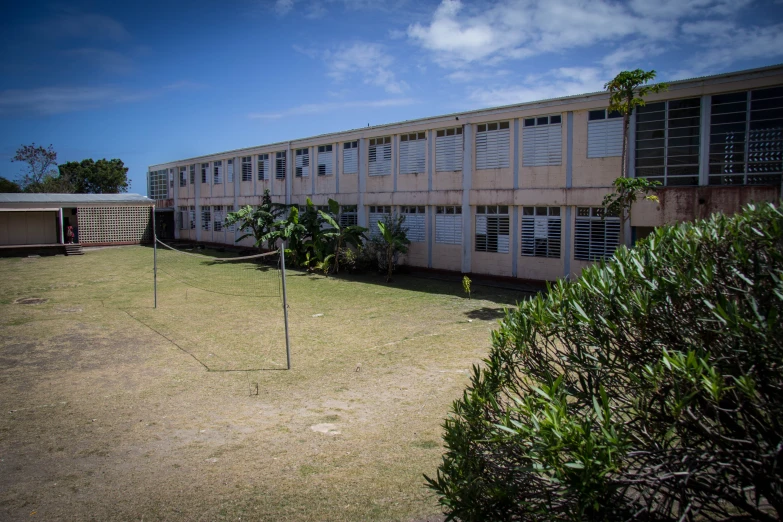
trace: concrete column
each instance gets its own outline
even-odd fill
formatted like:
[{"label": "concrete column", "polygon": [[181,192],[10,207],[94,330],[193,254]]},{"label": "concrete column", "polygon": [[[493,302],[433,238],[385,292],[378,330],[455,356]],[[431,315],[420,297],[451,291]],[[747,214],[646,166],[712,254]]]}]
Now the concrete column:
[{"label": "concrete column", "polygon": [[472,186],[473,161],[475,145],[473,137],[473,128],[472,124],[466,124],[463,129],[464,143],[463,166],[462,171],[463,175],[462,192],[462,212],[463,224],[462,233],[463,237],[462,250],[462,273],[471,273],[472,217],[470,202],[470,193]]},{"label": "concrete column", "polygon": [[[242,173],[241,170],[241,157],[234,157],[234,187],[233,208],[235,212],[238,210],[238,201],[240,192],[241,180]],[[232,239],[232,244],[236,244],[236,240],[239,236],[239,230],[235,225],[234,236]],[[251,161],[251,167],[252,165],[252,159]]]},{"label": "concrete column", "polygon": [[426,218],[427,218],[427,235],[428,257],[428,268],[433,268],[433,263],[432,261],[433,257],[434,231],[434,223],[436,207],[434,206],[428,206]]},{"label": "concrete column", "polygon": [[519,120],[517,117],[513,122],[514,135],[512,156],[513,160],[513,187],[515,190],[519,188],[519,135],[520,130],[519,125]]},{"label": "concrete column", "polygon": [[565,208],[564,224],[565,232],[563,236],[564,238],[564,272],[563,276],[568,280],[570,277],[571,268],[572,224],[572,209],[575,207],[567,206]]},{"label": "concrete column", "polygon": [[399,135],[392,135],[391,143],[392,153],[392,163],[391,168],[393,179],[393,192],[397,192],[397,168],[398,160],[397,162],[398,149],[398,145]]},{"label": "concrete column", "polygon": [[292,191],[293,179],[294,167],[293,169],[294,158],[291,147],[290,142],[289,142],[286,149],[286,158],[285,197],[285,203],[290,206],[291,202],[291,195]]},{"label": "concrete column", "polygon": [[572,188],[573,168],[573,134],[574,116],[572,110],[566,113],[567,125],[566,154],[566,188]]},{"label": "concrete column", "polygon": [[196,240],[201,241],[202,230],[201,215],[201,163],[197,163],[196,167],[195,200],[195,206]]},{"label": "concrete column", "polygon": [[511,240],[512,260],[512,277],[517,277],[518,273],[518,262],[520,251],[520,231],[519,208],[513,205],[511,215],[512,222],[510,227],[512,236]]},{"label": "concrete column", "polygon": [[427,133],[428,155],[427,164],[428,186],[428,191],[432,193],[433,187],[433,167],[435,147],[436,136],[434,130],[428,130]]},{"label": "concrete column", "polygon": [[63,219],[63,209],[59,208],[58,212],[59,222],[59,230],[60,244],[65,244],[64,230]]},{"label": "concrete column", "polygon": [[367,164],[365,160],[366,151],[368,146],[368,142],[367,138],[362,138],[358,140],[357,156],[358,158],[358,198],[357,209],[358,225],[367,228],[367,218],[364,206],[364,196],[366,188]]},{"label": "concrete column", "polygon": [[629,178],[635,177],[635,151],[637,111],[634,111],[629,120],[627,151],[627,158],[626,171]]},{"label": "concrete column", "polygon": [[[433,268],[432,257],[433,259],[434,228],[433,224],[436,207],[431,205],[427,207],[426,221],[427,220],[427,264],[428,268]],[[432,129],[427,132],[427,165],[428,187],[428,192],[431,193],[433,189],[433,171],[435,143],[435,133]],[[432,194],[428,194],[428,200],[430,195]]]},{"label": "concrete column", "polygon": [[338,194],[340,193],[339,182],[340,184],[340,154],[339,143],[335,143],[333,146],[333,165],[335,180],[335,193]]}]

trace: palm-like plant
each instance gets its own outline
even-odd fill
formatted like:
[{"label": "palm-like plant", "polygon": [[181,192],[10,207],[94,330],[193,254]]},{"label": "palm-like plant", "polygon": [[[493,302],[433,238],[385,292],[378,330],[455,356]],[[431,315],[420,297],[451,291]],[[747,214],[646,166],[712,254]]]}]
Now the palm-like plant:
[{"label": "palm-like plant", "polygon": [[[255,247],[262,249],[265,238],[273,229],[277,220],[284,212],[285,206],[281,204],[273,203],[268,189],[266,190],[262,198],[262,203],[259,207],[255,208],[249,205],[242,207],[236,212],[228,213],[225,220],[227,226],[238,224],[241,230],[246,231],[235,241],[238,242],[245,238],[250,237],[255,238]],[[268,246],[272,248],[273,242],[268,242]]]},{"label": "palm-like plant", "polygon": [[287,218],[276,221],[269,232],[260,238],[260,241],[265,241],[269,244],[276,243],[278,240],[283,242],[286,246],[285,253],[290,256],[294,265],[297,265],[301,259],[301,253],[304,249],[304,241],[306,237],[307,230],[305,226],[300,223],[299,210],[295,205],[289,208],[289,214]]},{"label": "palm-like plant", "polygon": [[403,225],[406,217],[403,215],[386,216],[383,220],[378,222],[378,226],[380,233],[378,240],[384,259],[387,271],[386,280],[387,283],[391,281],[392,274],[396,264],[395,260],[398,255],[407,252],[410,241],[407,237],[406,230]]},{"label": "palm-like plant", "polygon": [[334,273],[339,272],[339,261],[341,252],[347,247],[359,248],[363,241],[367,239],[365,234],[368,230],[357,225],[349,225],[341,228],[336,217],[339,213],[339,204],[336,200],[329,199],[329,213],[319,211],[320,217],[328,226],[319,233],[328,251],[332,253],[334,262]]}]

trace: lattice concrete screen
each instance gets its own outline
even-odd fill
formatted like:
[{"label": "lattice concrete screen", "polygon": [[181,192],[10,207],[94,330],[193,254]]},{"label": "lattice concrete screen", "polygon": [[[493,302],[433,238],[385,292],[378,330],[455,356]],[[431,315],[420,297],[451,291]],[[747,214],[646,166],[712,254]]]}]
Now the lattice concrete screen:
[{"label": "lattice concrete screen", "polygon": [[143,206],[118,206],[116,207],[81,207],[77,209],[79,232],[79,243],[137,243],[151,241],[152,235],[151,208]]}]

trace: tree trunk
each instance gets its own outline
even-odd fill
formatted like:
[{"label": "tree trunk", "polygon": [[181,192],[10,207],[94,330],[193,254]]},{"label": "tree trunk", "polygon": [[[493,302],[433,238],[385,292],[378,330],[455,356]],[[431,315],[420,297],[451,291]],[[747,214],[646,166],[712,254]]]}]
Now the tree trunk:
[{"label": "tree trunk", "polygon": [[628,133],[630,113],[623,114],[623,136],[622,147],[621,162],[622,160],[621,169],[621,173],[623,178],[627,178],[627,160],[628,138]]}]

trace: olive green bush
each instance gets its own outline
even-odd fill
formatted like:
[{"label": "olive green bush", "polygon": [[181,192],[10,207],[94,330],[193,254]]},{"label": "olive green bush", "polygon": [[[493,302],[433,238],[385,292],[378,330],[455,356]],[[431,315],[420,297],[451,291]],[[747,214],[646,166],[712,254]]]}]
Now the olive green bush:
[{"label": "olive green bush", "polygon": [[780,520],[783,510],[783,212],[769,204],[750,206],[737,216],[714,215],[707,220],[659,228],[632,250],[620,247],[611,261],[589,267],[577,281],[551,283],[547,292],[508,311],[492,337],[492,349],[481,367],[474,367],[470,384],[444,424],[446,453],[435,477],[426,477],[451,520]]}]

